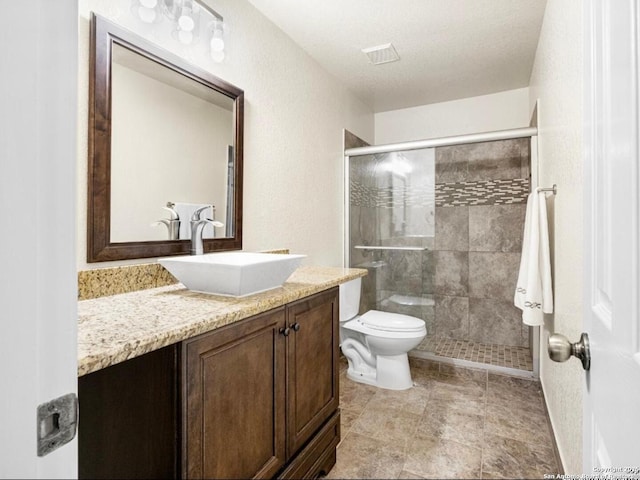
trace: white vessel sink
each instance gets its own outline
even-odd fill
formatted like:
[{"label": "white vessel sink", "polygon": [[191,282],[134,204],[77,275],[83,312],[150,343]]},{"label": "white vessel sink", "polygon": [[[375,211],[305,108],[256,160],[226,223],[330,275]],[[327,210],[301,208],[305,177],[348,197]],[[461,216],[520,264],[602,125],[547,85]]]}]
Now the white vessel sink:
[{"label": "white vessel sink", "polygon": [[162,258],[157,261],[190,290],[206,293],[238,297],[249,295],[268,290],[281,286],[298,267],[306,255],[239,252],[225,252],[202,255]]}]

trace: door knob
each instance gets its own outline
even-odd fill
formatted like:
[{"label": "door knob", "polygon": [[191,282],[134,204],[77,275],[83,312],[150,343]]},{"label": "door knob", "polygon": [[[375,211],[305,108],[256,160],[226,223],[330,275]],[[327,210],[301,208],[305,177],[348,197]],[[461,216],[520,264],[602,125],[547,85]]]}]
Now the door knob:
[{"label": "door knob", "polygon": [[550,335],[548,341],[548,352],[550,359],[556,362],[566,362],[572,355],[581,360],[584,370],[588,371],[590,367],[590,348],[588,335],[586,333],[582,333],[579,341],[575,343],[571,343],[564,335],[553,333],[555,334]]},{"label": "door knob", "polygon": [[296,332],[300,330],[300,324],[296,322],[292,325],[291,326],[292,329]]}]

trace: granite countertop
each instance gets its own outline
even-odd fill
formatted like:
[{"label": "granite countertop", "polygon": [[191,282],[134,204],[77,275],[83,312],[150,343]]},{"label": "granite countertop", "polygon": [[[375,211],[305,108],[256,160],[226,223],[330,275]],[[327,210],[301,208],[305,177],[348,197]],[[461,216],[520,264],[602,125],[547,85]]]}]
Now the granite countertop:
[{"label": "granite countertop", "polygon": [[82,301],[78,302],[78,376],[84,375],[252,316],[333,287],[350,280],[366,275],[367,270],[332,267],[302,267],[297,269],[283,286],[269,291],[241,298],[226,297],[192,292],[179,284]]}]

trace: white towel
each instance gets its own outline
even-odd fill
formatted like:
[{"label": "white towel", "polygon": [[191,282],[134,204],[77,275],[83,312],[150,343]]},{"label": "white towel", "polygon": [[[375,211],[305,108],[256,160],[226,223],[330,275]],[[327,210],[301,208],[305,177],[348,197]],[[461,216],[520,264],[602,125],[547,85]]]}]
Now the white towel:
[{"label": "white towel", "polygon": [[528,196],[521,261],[518,280],[514,300],[515,306],[523,310],[522,318],[524,323],[531,326],[543,325],[543,313],[553,313],[553,304],[547,216],[545,194],[537,189]]},{"label": "white towel", "polygon": [[[200,204],[176,202],[174,205],[174,210],[178,213],[180,221],[179,239],[183,240],[187,240],[191,239],[191,226],[190,221],[193,214],[198,208],[207,206],[207,204]],[[214,226],[209,224],[204,227],[203,234],[203,238],[215,238]],[[200,218],[204,218],[213,219],[213,208],[208,208],[201,213]]]}]

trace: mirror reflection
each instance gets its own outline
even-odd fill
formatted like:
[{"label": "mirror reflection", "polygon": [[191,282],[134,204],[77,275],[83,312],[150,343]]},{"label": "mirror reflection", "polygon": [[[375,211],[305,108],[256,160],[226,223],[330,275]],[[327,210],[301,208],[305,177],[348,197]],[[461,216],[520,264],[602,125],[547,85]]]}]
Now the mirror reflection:
[{"label": "mirror reflection", "polygon": [[196,209],[207,206],[204,217],[217,221],[214,225],[207,225],[203,238],[222,238],[234,236],[233,213],[234,99],[120,45],[113,43],[111,97],[112,118],[111,129],[111,216],[110,234],[111,242],[128,242],[190,239],[189,220]]},{"label": "mirror reflection", "polygon": [[190,250],[190,222],[192,215],[199,211],[199,218],[211,220],[203,242],[204,252],[242,249],[242,202],[244,94],[242,90],[102,17],[92,14],[90,55],[87,232],[87,262],[96,262],[188,254]]}]

